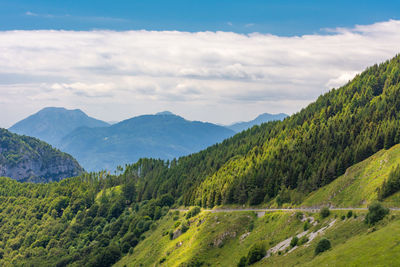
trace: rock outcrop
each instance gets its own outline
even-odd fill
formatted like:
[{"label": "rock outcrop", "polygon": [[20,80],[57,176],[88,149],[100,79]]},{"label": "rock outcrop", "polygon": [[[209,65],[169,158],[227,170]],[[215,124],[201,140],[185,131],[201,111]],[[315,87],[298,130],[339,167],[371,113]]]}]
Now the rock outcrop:
[{"label": "rock outcrop", "polygon": [[84,170],[73,157],[54,148],[48,144],[35,138],[14,134],[5,129],[0,129],[0,176],[9,177],[19,181],[40,182],[45,182],[58,181],[64,178],[80,175]]}]

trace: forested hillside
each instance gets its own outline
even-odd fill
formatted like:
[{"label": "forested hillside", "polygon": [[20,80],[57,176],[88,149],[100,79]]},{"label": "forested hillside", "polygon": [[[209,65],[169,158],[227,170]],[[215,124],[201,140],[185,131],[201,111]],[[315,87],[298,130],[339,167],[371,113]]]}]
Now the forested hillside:
[{"label": "forested hillside", "polygon": [[66,179],[56,183],[40,184],[20,183],[8,178],[0,178],[0,266],[110,266],[139,242],[146,231],[155,226],[154,222],[166,214],[173,201],[172,197],[166,195],[160,198],[140,203],[135,202],[135,188],[132,180],[123,176],[113,176],[102,173],[97,174],[86,174],[80,177]]},{"label": "forested hillside", "polygon": [[183,204],[188,205],[195,204],[211,207],[215,205],[235,203],[244,204],[258,204],[276,197],[279,203],[301,201],[301,196],[331,182],[350,166],[368,157],[383,148],[388,148],[400,141],[400,112],[400,55],[382,64],[372,66],[339,89],[333,89],[299,112],[281,122],[268,123],[254,127],[204,151],[166,164],[162,161],[154,160],[142,160],[126,169],[127,174],[139,174],[139,200],[145,200],[169,192]]},{"label": "forested hillside", "polygon": [[50,145],[35,138],[31,137],[14,134],[5,129],[0,129],[0,176],[5,176],[13,178],[20,181],[43,182],[57,181],[64,178],[74,176],[81,174],[83,170],[76,160],[69,155],[51,147]]}]

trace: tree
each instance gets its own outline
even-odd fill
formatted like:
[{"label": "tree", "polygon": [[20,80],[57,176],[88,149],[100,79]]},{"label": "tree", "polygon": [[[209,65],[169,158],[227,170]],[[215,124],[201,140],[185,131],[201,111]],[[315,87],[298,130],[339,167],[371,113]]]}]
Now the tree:
[{"label": "tree", "polygon": [[130,179],[128,178],[126,183],[122,185],[122,189],[123,197],[130,203],[135,200],[136,196],[136,192],[135,183],[133,179]]},{"label": "tree", "polygon": [[255,243],[250,249],[247,258],[247,264],[250,265],[261,260],[266,254],[266,249],[264,244],[262,243]]},{"label": "tree", "polygon": [[328,207],[322,207],[320,210],[320,216],[323,218],[325,218],[329,216],[330,215],[330,211]]},{"label": "tree", "polygon": [[291,240],[290,245],[292,248],[296,246],[298,244],[299,238],[296,236],[294,236]]},{"label": "tree", "polygon": [[317,255],[331,248],[331,243],[328,239],[324,238],[322,238],[318,243],[315,249],[315,254]]},{"label": "tree", "polygon": [[373,202],[368,208],[369,211],[368,212],[365,218],[365,222],[370,225],[373,225],[384,218],[389,212],[389,209],[382,206],[383,205],[379,202]]},{"label": "tree", "polygon": [[247,262],[247,259],[244,255],[240,260],[237,266],[238,267],[245,267]]}]

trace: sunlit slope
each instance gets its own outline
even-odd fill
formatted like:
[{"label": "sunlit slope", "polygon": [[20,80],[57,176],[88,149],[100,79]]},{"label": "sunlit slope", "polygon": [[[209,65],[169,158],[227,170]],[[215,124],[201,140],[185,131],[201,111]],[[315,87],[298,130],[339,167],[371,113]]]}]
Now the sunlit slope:
[{"label": "sunlit slope", "polygon": [[[177,222],[184,220],[184,214],[177,215],[171,214],[160,221],[157,229],[147,233],[146,238],[132,252],[121,259],[115,266],[236,266],[242,256],[247,256],[252,245],[260,243],[270,250],[287,241],[287,246],[275,251],[269,256],[251,266],[364,266],[394,266],[399,261],[395,256],[400,249],[397,245],[400,241],[397,233],[400,233],[400,223],[398,214],[394,211],[382,221],[374,226],[375,231],[364,223],[365,211],[356,211],[356,216],[341,218],[347,215],[347,211],[334,211],[326,218],[321,218],[318,213],[304,213],[305,218],[314,218],[317,222],[304,232],[304,223],[295,212],[274,212],[258,217],[252,212],[226,212],[214,213],[204,212],[192,219],[188,231],[172,241],[167,233],[175,230]],[[308,237],[318,231],[320,231],[315,238],[292,249],[289,244],[292,237],[304,233]],[[318,241],[323,237],[328,238],[333,246],[330,250],[317,256],[314,251]]]},{"label": "sunlit slope", "polygon": [[[344,175],[341,176],[329,184],[310,194],[302,204],[301,206],[310,207],[314,206],[329,205],[336,207],[367,207],[369,203],[377,199],[377,190],[388,177],[390,171],[400,163],[400,145],[396,145],[387,150],[382,150],[363,161],[347,169]],[[400,199],[397,193],[385,200],[386,205],[396,207],[400,206]]]}]

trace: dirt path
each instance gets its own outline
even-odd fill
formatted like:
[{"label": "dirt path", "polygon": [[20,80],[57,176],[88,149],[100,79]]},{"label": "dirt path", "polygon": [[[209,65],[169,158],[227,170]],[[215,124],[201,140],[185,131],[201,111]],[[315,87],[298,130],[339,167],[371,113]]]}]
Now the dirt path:
[{"label": "dirt path", "polygon": [[[311,212],[315,213],[320,211],[320,207],[316,207],[314,208],[281,208],[283,209],[275,208],[270,209],[268,208],[264,209],[260,208],[240,208],[234,209],[230,208],[224,209],[205,209],[202,211],[206,211],[214,213],[221,212],[242,212],[246,211],[263,212],[294,212],[298,211],[305,212]],[[355,208],[350,207],[346,208],[330,208],[331,211],[344,211],[351,210],[358,211],[356,210],[362,211],[366,211],[369,209],[367,208]],[[190,209],[171,209],[174,211],[176,210],[184,212],[188,211]],[[389,208],[390,210],[399,211],[400,211],[400,208]]]}]

